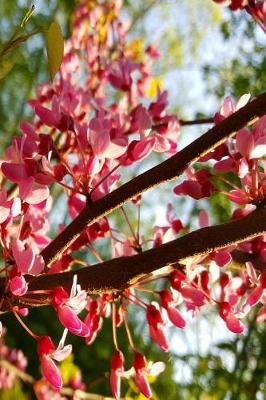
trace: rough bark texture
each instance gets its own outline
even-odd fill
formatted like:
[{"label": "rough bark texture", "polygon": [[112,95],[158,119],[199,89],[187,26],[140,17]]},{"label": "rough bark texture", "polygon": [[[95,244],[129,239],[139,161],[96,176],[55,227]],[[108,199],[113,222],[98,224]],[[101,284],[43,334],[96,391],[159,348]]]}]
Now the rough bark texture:
[{"label": "rough bark texture", "polygon": [[[130,257],[124,257],[110,260],[93,266],[89,266],[76,271],[72,271],[50,275],[46,274],[36,277],[27,277],[29,284],[29,291],[26,296],[27,300],[22,297],[18,300],[21,305],[38,306],[36,299],[40,300],[45,304],[50,304],[50,294],[45,295],[41,293],[30,293],[33,291],[50,290],[61,285],[68,290],[71,288],[74,274],[77,274],[79,285],[90,294],[106,292],[115,292],[123,290],[149,274],[159,270],[164,267],[168,267],[167,273],[171,270],[171,265],[177,262],[183,261],[188,258],[201,257],[205,257],[210,253],[245,240],[250,240],[259,235],[266,233],[266,206],[261,206],[246,217],[220,225],[208,227],[197,230],[175,240],[162,245],[158,247]],[[2,305],[2,311],[7,311],[9,307],[8,303],[4,301]]]}]

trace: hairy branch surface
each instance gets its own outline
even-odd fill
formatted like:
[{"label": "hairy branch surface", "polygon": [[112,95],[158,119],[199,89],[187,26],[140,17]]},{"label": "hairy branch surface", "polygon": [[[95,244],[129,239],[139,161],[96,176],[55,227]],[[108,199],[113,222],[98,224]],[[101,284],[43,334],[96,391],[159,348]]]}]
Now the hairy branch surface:
[{"label": "hairy branch surface", "polygon": [[[95,294],[105,292],[118,292],[136,283],[149,274],[157,272],[164,267],[168,267],[163,273],[171,271],[173,264],[180,262],[192,262],[195,257],[200,257],[204,258],[214,251],[233,245],[246,240],[250,240],[262,234],[266,233],[266,206],[260,206],[253,212],[246,217],[223,224],[204,228],[197,230],[177,239],[164,244],[158,247],[130,257],[123,257],[114,259],[92,266],[84,267],[77,271],[71,271],[55,274],[46,274],[36,277],[28,276],[29,286],[29,290],[26,296],[27,300],[22,297],[18,299],[20,305],[35,306],[40,305],[40,299],[43,305],[49,304],[51,300],[49,294],[45,295],[36,291],[48,291],[60,286],[70,290],[73,280],[73,275],[77,273],[78,281],[82,288],[90,294]],[[3,301],[1,312],[9,311],[10,307],[8,302]],[[2,287],[4,282],[0,282]]]}]

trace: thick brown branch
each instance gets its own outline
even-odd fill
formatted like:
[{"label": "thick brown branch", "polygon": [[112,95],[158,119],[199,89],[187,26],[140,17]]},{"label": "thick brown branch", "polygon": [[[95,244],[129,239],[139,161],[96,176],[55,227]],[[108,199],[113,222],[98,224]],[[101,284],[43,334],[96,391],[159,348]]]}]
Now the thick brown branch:
[{"label": "thick brown branch", "polygon": [[231,254],[234,261],[239,264],[244,264],[247,262],[252,262],[253,266],[258,270],[262,270],[266,269],[266,263],[264,259],[258,254],[254,253],[246,253],[240,250],[234,250]]},{"label": "thick brown branch", "polygon": [[[171,265],[186,259],[201,256],[206,257],[209,253],[242,241],[251,239],[266,232],[266,207],[260,207],[248,216],[242,219],[229,222],[225,224],[199,229],[173,241],[167,243],[158,247],[130,257],[125,257],[114,259],[92,266],[83,268],[77,271],[72,271],[50,275],[47,274],[36,277],[28,277],[29,285],[29,291],[26,296],[19,299],[21,305],[35,306],[39,303],[34,300],[42,300],[44,305],[50,303],[49,295],[45,296],[42,294],[34,294],[30,291],[50,290],[61,285],[69,291],[73,281],[73,275],[77,273],[79,285],[90,294],[95,294],[105,292],[115,292],[120,291],[130,286],[149,274],[155,272],[160,273],[160,268],[167,267],[167,269],[163,271],[168,273],[171,269]],[[9,303],[4,301],[2,305],[2,312],[9,310]]]},{"label": "thick brown branch", "polygon": [[103,198],[93,203],[88,204],[76,218],[67,226],[65,230],[56,237],[42,252],[47,267],[54,261],[76,240],[83,229],[119,207],[129,200],[155,186],[178,177],[192,163],[196,161],[202,156],[225,141],[227,137],[234,133],[256,117],[266,114],[266,93],[264,93],[214,127],[186,147],[177,154],[155,167],[136,177],[129,182],[123,185]]}]

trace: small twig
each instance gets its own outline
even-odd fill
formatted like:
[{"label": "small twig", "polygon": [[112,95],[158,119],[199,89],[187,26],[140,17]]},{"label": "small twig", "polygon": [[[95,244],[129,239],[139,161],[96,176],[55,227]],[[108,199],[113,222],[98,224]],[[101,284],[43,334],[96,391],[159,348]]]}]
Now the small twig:
[{"label": "small twig", "polygon": [[201,118],[203,119],[188,120],[184,120],[180,119],[179,122],[181,126],[199,125],[204,124],[212,124],[214,123],[213,118]]},{"label": "small twig", "polygon": [[2,367],[10,371],[20,378],[23,382],[31,384],[34,383],[34,378],[30,375],[19,369],[17,367],[6,360],[0,359],[0,367]]},{"label": "small twig", "polygon": [[87,393],[81,390],[77,390],[70,388],[64,388],[59,392],[63,395],[70,396],[75,396],[79,399],[84,400],[114,400],[114,398],[112,397],[107,397],[100,395],[92,393]]}]

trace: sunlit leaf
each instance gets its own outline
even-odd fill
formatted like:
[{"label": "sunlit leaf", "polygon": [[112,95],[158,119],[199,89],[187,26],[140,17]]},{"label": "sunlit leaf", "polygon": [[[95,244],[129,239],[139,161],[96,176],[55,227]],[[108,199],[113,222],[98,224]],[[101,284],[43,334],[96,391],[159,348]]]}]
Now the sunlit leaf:
[{"label": "sunlit leaf", "polygon": [[65,359],[61,364],[60,366],[60,370],[62,375],[63,381],[65,384],[67,383],[77,375],[79,371],[79,369],[73,362],[73,355],[71,355]]},{"label": "sunlit leaf", "polygon": [[55,75],[58,71],[62,62],[64,51],[64,41],[61,28],[59,24],[55,21],[53,21],[50,26],[47,32],[46,39],[47,52],[48,60],[48,64],[51,81],[53,81]]},{"label": "sunlit leaf", "polygon": [[7,60],[3,60],[0,64],[0,80],[2,79],[9,73],[12,68],[14,64],[11,61]]}]

